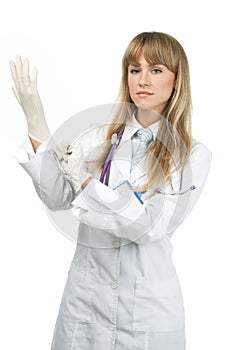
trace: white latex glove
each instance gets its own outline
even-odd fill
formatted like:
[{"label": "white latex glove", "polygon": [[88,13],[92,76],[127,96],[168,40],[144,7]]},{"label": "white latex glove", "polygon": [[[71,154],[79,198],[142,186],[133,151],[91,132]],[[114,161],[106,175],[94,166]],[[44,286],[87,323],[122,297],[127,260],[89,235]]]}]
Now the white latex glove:
[{"label": "white latex glove", "polygon": [[73,145],[67,146],[67,148],[65,152],[63,149],[63,157],[62,161],[60,161],[61,166],[63,170],[69,178],[72,183],[74,188],[76,192],[80,190],[82,185],[85,184],[87,179],[92,179],[92,175],[88,171],[87,165],[86,164],[84,160],[82,148],[77,140],[71,144]]},{"label": "white latex glove", "polygon": [[23,64],[20,56],[16,56],[15,62],[10,59],[10,67],[13,80],[14,80],[15,86],[12,87],[14,93],[18,101],[24,112],[26,119],[28,127],[28,133],[30,137],[40,142],[47,142],[50,137],[51,136],[46,122],[43,108],[42,104],[37,88],[37,70],[35,67],[33,70],[32,75],[30,78],[29,69],[29,62],[28,58],[24,58]]}]

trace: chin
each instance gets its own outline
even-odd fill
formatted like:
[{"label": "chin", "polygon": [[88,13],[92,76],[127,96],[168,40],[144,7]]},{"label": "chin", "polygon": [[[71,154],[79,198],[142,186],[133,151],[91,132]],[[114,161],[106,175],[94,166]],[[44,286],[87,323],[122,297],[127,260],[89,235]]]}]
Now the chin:
[{"label": "chin", "polygon": [[138,109],[145,110],[151,110],[155,109],[151,106],[144,104],[139,104],[137,105]]}]

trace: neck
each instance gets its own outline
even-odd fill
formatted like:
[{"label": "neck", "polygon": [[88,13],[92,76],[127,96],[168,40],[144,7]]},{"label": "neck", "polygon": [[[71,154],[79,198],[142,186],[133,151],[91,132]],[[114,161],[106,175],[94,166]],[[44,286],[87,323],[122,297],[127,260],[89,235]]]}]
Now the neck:
[{"label": "neck", "polygon": [[162,119],[162,115],[156,112],[151,110],[143,109],[139,108],[137,112],[137,118],[138,122],[142,125],[142,127],[146,128],[150,126],[152,124],[157,122],[158,121]]}]

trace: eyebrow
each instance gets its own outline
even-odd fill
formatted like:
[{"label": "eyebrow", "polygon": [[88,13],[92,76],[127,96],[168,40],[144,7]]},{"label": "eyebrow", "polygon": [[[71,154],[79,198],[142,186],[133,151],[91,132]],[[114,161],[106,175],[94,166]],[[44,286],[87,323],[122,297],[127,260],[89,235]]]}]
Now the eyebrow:
[{"label": "eyebrow", "polygon": [[[160,66],[166,66],[164,65],[159,63],[155,63],[153,64],[149,64],[149,67]],[[128,67],[132,66],[135,67],[139,67],[142,65],[138,63],[139,64],[130,63]]]}]

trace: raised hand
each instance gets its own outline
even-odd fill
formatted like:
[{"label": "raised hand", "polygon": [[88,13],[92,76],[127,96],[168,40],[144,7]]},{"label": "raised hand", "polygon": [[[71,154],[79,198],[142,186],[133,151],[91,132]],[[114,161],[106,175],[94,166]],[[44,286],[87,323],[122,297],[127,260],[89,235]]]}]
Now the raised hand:
[{"label": "raised hand", "polygon": [[10,65],[11,72],[14,83],[12,87],[14,94],[23,110],[25,115],[28,127],[28,133],[31,138],[37,141],[42,142],[47,142],[50,137],[50,133],[46,122],[43,108],[42,104],[37,88],[37,70],[38,69],[34,68],[31,77],[29,71],[29,61],[27,57],[22,61],[21,56],[16,56],[15,62],[11,60],[9,61]]}]

